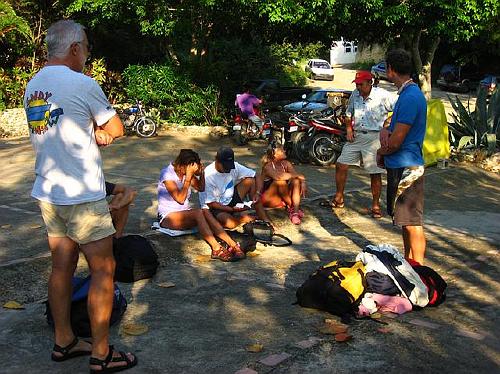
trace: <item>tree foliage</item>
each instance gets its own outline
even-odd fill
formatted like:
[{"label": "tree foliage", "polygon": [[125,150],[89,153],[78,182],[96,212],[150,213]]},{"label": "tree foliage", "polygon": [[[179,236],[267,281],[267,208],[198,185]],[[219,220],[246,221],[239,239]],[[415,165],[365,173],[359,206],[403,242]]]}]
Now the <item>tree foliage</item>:
[{"label": "tree foliage", "polygon": [[31,30],[29,25],[27,21],[21,17],[17,15],[15,11],[10,4],[3,0],[0,0],[0,39],[3,39],[8,33],[12,32],[16,32],[18,33],[27,39],[31,39]]}]

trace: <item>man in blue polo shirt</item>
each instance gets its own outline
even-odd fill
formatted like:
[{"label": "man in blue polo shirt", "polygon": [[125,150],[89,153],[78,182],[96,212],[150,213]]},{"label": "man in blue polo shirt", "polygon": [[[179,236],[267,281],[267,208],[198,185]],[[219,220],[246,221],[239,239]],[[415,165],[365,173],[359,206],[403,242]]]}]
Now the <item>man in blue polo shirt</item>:
[{"label": "man in blue polo shirt", "polygon": [[395,105],[391,122],[389,129],[383,129],[380,134],[381,147],[377,153],[377,161],[380,166],[384,166],[387,170],[387,206],[388,212],[393,218],[393,223],[402,227],[402,232],[406,258],[410,258],[422,264],[424,259],[426,243],[423,227],[424,184],[424,163],[422,149],[426,128],[427,107],[425,98],[418,86],[410,77],[412,69],[411,57],[406,51],[399,49],[389,51],[386,57],[387,76],[398,88],[399,98]]}]

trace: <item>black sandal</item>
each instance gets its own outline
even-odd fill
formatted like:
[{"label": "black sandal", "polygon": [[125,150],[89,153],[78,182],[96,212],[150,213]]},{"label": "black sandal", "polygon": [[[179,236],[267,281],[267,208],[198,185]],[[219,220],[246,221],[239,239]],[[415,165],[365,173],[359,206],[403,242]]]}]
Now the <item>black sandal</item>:
[{"label": "black sandal", "polygon": [[[78,350],[70,352],[72,348],[73,348],[78,344],[79,340],[76,336],[71,343],[64,347],[54,344],[53,351],[51,358],[53,361],[60,362],[65,361],[72,358],[83,356],[91,354],[91,351]],[[61,353],[61,356],[55,355],[54,352]],[[86,342],[90,344],[90,342]]]},{"label": "black sandal", "polygon": [[[107,373],[112,373],[121,371],[129,369],[137,365],[138,361],[137,357],[134,354],[134,360],[132,361],[128,358],[126,352],[119,351],[120,357],[113,357],[114,348],[111,344],[109,347],[109,352],[106,358],[103,360],[93,357],[91,357],[89,361],[90,365],[100,366],[101,368],[100,370],[90,369],[90,374]],[[110,362],[126,362],[127,364],[125,365],[107,368]]]}]

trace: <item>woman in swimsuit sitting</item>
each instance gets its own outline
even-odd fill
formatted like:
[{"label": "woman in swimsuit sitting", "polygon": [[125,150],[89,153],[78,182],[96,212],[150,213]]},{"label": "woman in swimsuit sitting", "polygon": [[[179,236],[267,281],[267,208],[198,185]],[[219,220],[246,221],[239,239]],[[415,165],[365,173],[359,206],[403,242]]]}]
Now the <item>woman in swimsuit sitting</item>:
[{"label": "woman in swimsuit sitting", "polygon": [[[212,250],[211,257],[225,262],[238,260],[245,257],[245,253],[241,249],[239,243],[235,242],[224,230],[220,224],[213,216],[208,209],[192,209],[189,203],[189,198],[191,194],[191,187],[200,192],[205,190],[204,168],[197,153],[189,149],[182,149],[176,159],[161,171],[158,186],[158,214],[161,227],[176,230],[184,230],[198,227],[200,233],[203,238],[210,246]],[[216,236],[225,242],[228,246],[221,246],[215,237]]]},{"label": "woman in swimsuit sitting", "polygon": [[301,197],[305,196],[307,191],[305,179],[303,175],[296,172],[292,164],[286,158],[286,154],[282,146],[278,146],[273,142],[268,148],[262,159],[262,169],[261,173],[264,183],[263,189],[261,192],[261,198],[264,206],[272,208],[282,207],[286,207],[291,222],[296,225],[300,224],[304,214],[300,207]]}]

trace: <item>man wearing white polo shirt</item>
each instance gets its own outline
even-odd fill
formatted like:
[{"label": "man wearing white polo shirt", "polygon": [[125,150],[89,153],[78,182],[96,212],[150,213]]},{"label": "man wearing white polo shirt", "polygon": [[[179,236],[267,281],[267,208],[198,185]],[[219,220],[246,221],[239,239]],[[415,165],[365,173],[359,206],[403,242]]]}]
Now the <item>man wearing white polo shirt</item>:
[{"label": "man wearing white polo shirt", "polygon": [[358,71],[353,82],[357,85],[348,102],[346,124],[348,141],[344,146],[336,164],[336,192],[331,203],[332,208],[344,208],[344,192],[347,176],[347,172],[350,165],[362,165],[365,171],[370,174],[372,197],[371,214],[373,218],[382,218],[379,202],[381,191],[381,174],[384,170],[378,167],[376,161],[376,152],[380,147],[379,134],[389,113],[393,110],[397,97],[383,89],[372,86],[372,74],[367,71]]}]

